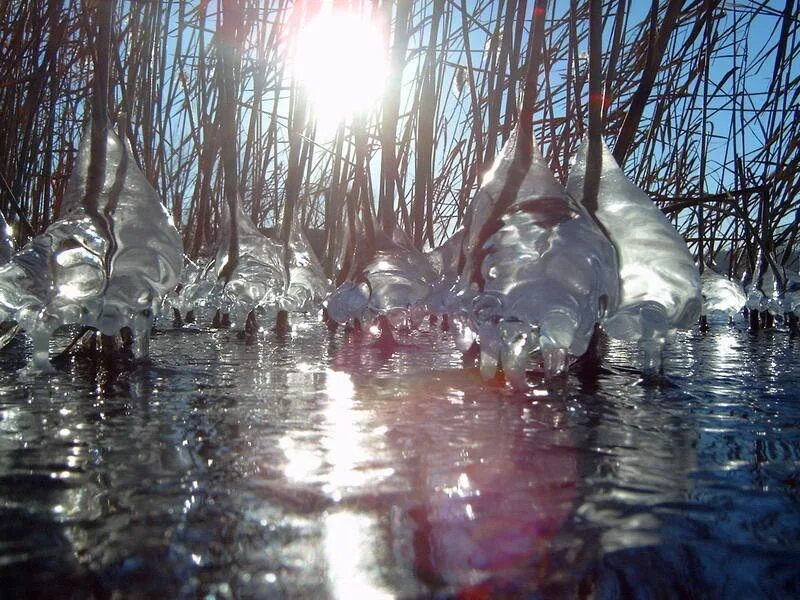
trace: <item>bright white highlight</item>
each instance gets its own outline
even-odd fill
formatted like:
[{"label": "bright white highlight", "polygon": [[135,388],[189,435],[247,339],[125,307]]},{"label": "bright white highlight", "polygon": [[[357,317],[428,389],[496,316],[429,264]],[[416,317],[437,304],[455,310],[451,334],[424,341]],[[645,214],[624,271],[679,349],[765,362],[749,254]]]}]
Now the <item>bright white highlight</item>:
[{"label": "bright white highlight", "polygon": [[305,90],[321,130],[332,130],[342,121],[359,112],[364,112],[372,109],[383,93],[388,72],[386,46],[382,32],[368,14],[351,11],[334,10],[329,6],[323,6],[319,12],[300,25],[295,42],[293,61],[293,72]]}]

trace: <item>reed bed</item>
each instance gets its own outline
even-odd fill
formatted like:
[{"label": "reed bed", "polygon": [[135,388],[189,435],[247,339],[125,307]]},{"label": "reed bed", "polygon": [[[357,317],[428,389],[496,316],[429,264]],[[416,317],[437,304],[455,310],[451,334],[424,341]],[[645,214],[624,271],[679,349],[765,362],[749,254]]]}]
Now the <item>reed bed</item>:
[{"label": "reed bed", "polygon": [[[570,160],[585,134],[600,133],[628,174],[671,218],[702,266],[712,263],[738,277],[745,269],[760,279],[771,270],[781,286],[795,272],[800,204],[800,58],[800,3],[792,1],[655,0],[651,2],[555,0],[405,0],[375,3],[372,10],[384,24],[390,76],[381,98],[372,109],[325,130],[286,57],[292,34],[319,3],[255,0],[117,0],[113,5],[108,94],[109,118],[132,140],[136,159],[172,214],[190,257],[210,252],[225,204],[235,199],[255,224],[286,236],[294,212],[308,228],[325,229],[330,250],[342,233],[345,215],[373,213],[382,229],[402,228],[420,249],[438,245],[460,226],[482,176],[518,120],[529,64],[538,65],[532,117],[536,141],[557,178],[565,182]],[[101,0],[0,0],[0,206],[21,241],[43,230],[56,216],[89,111],[96,57],[94,15]],[[543,27],[539,61],[531,37],[538,24]],[[330,255],[324,262],[331,275],[336,263]],[[590,40],[590,20],[599,34]]]}]

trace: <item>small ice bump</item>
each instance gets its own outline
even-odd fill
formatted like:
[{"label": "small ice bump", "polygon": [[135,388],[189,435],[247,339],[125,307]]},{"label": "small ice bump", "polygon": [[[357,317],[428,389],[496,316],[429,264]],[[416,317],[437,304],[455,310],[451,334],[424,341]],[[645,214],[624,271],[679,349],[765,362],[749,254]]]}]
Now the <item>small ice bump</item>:
[{"label": "small ice bump", "polygon": [[744,308],[747,298],[740,284],[720,275],[709,267],[706,267],[701,276],[701,280],[703,304],[703,314],[716,313],[722,313],[728,316],[733,316]]}]

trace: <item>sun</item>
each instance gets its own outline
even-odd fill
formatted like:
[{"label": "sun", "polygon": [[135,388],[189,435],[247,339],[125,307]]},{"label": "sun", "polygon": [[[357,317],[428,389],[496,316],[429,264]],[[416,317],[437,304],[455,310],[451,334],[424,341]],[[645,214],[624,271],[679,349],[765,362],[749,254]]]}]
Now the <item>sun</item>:
[{"label": "sun", "polygon": [[294,76],[304,90],[320,129],[326,130],[335,129],[339,123],[356,114],[372,110],[383,93],[388,73],[387,49],[382,28],[366,9],[358,10],[332,7],[329,3],[323,3],[319,10],[297,25],[291,57],[291,65]]}]

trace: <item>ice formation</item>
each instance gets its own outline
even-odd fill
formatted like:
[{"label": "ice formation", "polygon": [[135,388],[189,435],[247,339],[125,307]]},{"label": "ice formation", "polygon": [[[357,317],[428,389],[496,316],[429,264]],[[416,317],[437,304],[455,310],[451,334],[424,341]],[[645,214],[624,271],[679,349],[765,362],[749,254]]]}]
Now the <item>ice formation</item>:
[{"label": "ice formation", "polygon": [[721,313],[729,317],[733,316],[744,308],[747,298],[740,284],[719,274],[709,267],[706,267],[701,276],[701,280],[703,307],[702,311],[704,315],[715,313]]},{"label": "ice formation", "polygon": [[289,275],[289,284],[284,297],[281,302],[283,308],[290,312],[307,312],[318,310],[330,290],[330,283],[311,245],[303,232],[299,219],[295,218],[291,228],[286,257]]},{"label": "ice formation", "polygon": [[0,211],[0,265],[4,264],[9,261],[15,252],[16,248],[13,238],[13,233],[4,216]]},{"label": "ice formation", "polygon": [[216,284],[216,275],[214,271],[214,261],[200,258],[196,261],[191,260],[188,256],[184,256],[184,266],[178,283],[175,288],[166,295],[163,303],[162,316],[164,320],[174,320],[176,313],[181,322],[201,321],[207,316],[202,313],[212,297],[212,293]]},{"label": "ice formation", "polygon": [[413,247],[401,232],[396,232],[394,239],[376,230],[373,248],[363,248],[366,244],[362,242],[363,252],[358,252],[357,260],[348,279],[333,292],[326,302],[329,315],[339,323],[345,323],[352,319],[358,319],[368,325],[379,316],[386,316],[394,327],[415,326],[425,314],[425,303],[433,283],[437,278],[434,270],[424,255]]},{"label": "ice formation", "polygon": [[463,240],[464,230],[460,229],[440,246],[424,254],[438,277],[432,285],[426,303],[428,312],[435,314],[450,313],[454,308],[454,302],[459,280],[458,265],[461,248]]},{"label": "ice formation", "polygon": [[[14,254],[16,247],[13,240],[12,231],[1,211],[0,213],[0,267],[8,262]],[[6,321],[4,320],[0,322],[0,348],[5,347],[16,334],[20,326],[14,321]]]},{"label": "ice formation", "polygon": [[[701,303],[699,272],[683,239],[647,195],[636,186],[624,175],[607,146],[603,143],[602,156],[602,167],[597,200],[598,208],[596,216],[605,228],[617,251],[619,263],[620,288],[620,302],[617,311],[611,311],[603,323],[604,330],[612,337],[639,341],[644,352],[644,369],[648,371],[659,370],[661,352],[666,334],[673,329],[691,327],[699,318]],[[567,190],[576,198],[582,198],[587,159],[588,143],[584,143],[579,150],[568,179]]]},{"label": "ice formation", "polygon": [[108,125],[106,139],[106,160],[103,183],[96,201],[97,213],[91,214],[84,201],[87,190],[90,155],[90,127],[85,133],[80,146],[76,164],[62,202],[62,212],[43,234],[38,235],[0,269],[0,310],[4,319],[18,322],[30,335],[34,344],[34,365],[39,368],[47,368],[49,337],[59,327],[66,324],[88,325],[108,335],[116,335],[126,326],[133,332],[135,357],[147,355],[150,329],[162,296],[175,287],[182,265],[182,249],[179,235],[155,191],[135,164],[129,143],[120,139]]},{"label": "ice formation", "polygon": [[[616,306],[619,286],[615,253],[611,244],[584,209],[568,195],[546,166],[537,148],[532,148],[530,160],[515,160],[517,137],[516,131],[503,148],[472,204],[462,249],[465,259],[461,311],[451,316],[459,346],[465,348],[476,336],[480,341],[480,373],[486,378],[493,377],[498,366],[502,366],[506,378],[514,388],[525,387],[525,370],[533,361],[540,362],[547,376],[555,375],[567,369],[571,357],[577,357],[586,351],[597,322]],[[497,203],[510,179],[522,179],[510,205],[498,214]]]},{"label": "ice formation", "polygon": [[800,316],[800,274],[794,273],[787,276],[786,287],[783,300],[783,312],[786,313],[792,312],[796,316]]},{"label": "ice formation", "polygon": [[215,260],[215,270],[210,271],[218,278],[207,302],[229,315],[232,327],[243,328],[249,313],[257,309],[264,312],[268,318],[273,318],[279,309],[288,285],[288,276],[283,259],[283,247],[261,233],[239,207],[238,214],[239,255],[237,266],[227,282],[220,278],[220,273],[227,260],[230,236],[229,218],[225,219],[221,227],[221,233]]}]

